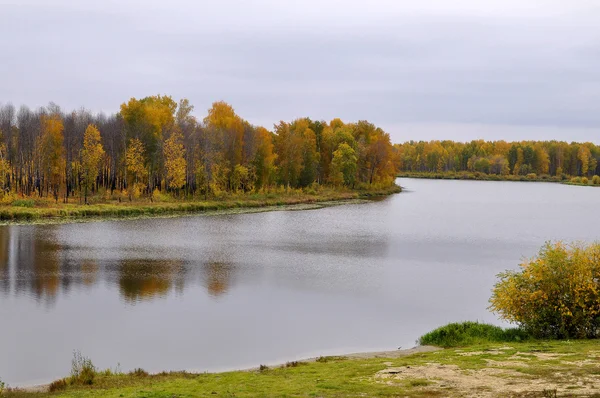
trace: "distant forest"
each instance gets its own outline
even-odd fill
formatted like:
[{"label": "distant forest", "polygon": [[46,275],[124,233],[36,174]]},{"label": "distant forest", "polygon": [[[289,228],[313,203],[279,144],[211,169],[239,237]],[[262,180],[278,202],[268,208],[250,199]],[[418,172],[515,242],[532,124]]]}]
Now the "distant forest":
[{"label": "distant forest", "polygon": [[450,172],[476,172],[501,176],[525,176],[529,175],[544,176],[557,176],[564,179],[575,176],[590,177],[600,174],[600,146],[590,143],[569,143],[561,141],[528,141],[516,142],[475,140],[467,143],[448,141],[412,141],[395,145],[396,157],[396,163],[399,171],[439,173]]},{"label": "distant forest", "polygon": [[392,185],[398,172],[427,173],[466,172],[501,176],[552,176],[555,180],[578,176],[589,177],[600,174],[600,147],[591,143],[570,143],[559,141],[532,141],[514,142],[477,140],[465,143],[450,141],[414,141],[392,145],[389,134],[367,121],[346,124],[338,118],[327,122],[303,118],[275,124],[271,130],[251,124],[236,114],[232,106],[222,101],[213,103],[206,116],[200,120],[192,115],[193,107],[186,98],[177,102],[168,96],[157,95],[139,99],[132,98],[120,106],[120,112],[111,115],[97,114],[84,110],[65,112],[56,104],[34,110],[22,105],[18,110],[11,104],[0,106],[0,198],[5,204],[19,197],[45,197],[68,202],[70,197],[85,198],[102,192],[105,198],[152,198],[156,191],[178,197],[216,197],[230,193],[267,191],[284,187],[288,189],[310,189],[318,184],[349,189],[378,189]]},{"label": "distant forest", "polygon": [[368,121],[347,124],[336,118],[328,123],[304,118],[276,124],[271,131],[263,127],[255,126],[238,116],[230,105],[224,102],[215,102],[201,121],[192,116],[194,107],[185,98],[176,103],[171,97],[158,95],[139,99],[132,98],[120,106],[120,112],[112,115],[94,114],[86,110],[64,112],[54,104],[34,110],[22,105],[18,110],[11,104],[0,106],[0,188],[3,195],[37,196],[66,201],[71,197],[83,197],[99,192],[121,192],[131,199],[145,195],[151,198],[156,190],[169,192],[176,196],[202,195],[206,197],[225,193],[259,191],[278,187],[303,188],[319,184],[352,188],[382,187],[392,185],[397,172],[394,149],[388,134]]}]

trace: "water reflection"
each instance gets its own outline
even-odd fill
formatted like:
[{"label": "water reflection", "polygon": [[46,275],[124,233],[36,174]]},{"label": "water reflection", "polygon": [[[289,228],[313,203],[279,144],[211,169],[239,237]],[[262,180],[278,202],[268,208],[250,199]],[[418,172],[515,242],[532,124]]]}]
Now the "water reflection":
[{"label": "water reflection", "polygon": [[9,242],[10,236],[8,228],[0,228],[0,293],[8,293],[10,288],[9,273]]},{"label": "water reflection", "polygon": [[127,303],[134,304],[138,302],[164,298],[171,292],[182,294],[187,285],[199,284],[204,287],[209,295],[215,297],[225,294],[231,288],[231,281],[236,268],[232,262],[222,261],[228,257],[221,249],[209,250],[201,256],[209,261],[192,261],[179,258],[167,258],[174,253],[164,249],[157,257],[167,257],[163,259],[149,258],[145,256],[134,258],[126,257],[131,254],[129,248],[117,255],[125,258],[117,260],[109,259],[99,260],[95,256],[93,248],[69,243],[61,243],[59,226],[46,226],[42,227],[24,226],[0,228],[0,293],[4,294],[27,295],[47,305],[52,305],[61,294],[68,294],[70,290],[90,289],[102,282],[117,286],[122,299]]},{"label": "water reflection", "polygon": [[165,297],[172,288],[179,292],[183,292],[186,270],[181,261],[155,260],[128,260],[120,261],[119,268],[119,287],[121,295],[127,302],[133,303],[156,298]]},{"label": "water reflection", "polygon": [[204,265],[205,274],[203,280],[208,292],[211,296],[216,297],[225,294],[229,289],[234,269],[233,265],[231,264],[219,262],[209,262]]},{"label": "water reflection", "polygon": [[15,283],[14,287],[17,293],[28,293],[40,301],[49,303],[54,302],[61,288],[68,290],[70,283],[68,276],[61,272],[62,254],[61,247],[48,238],[53,234],[54,228],[38,229],[30,227],[26,228],[10,228],[11,234],[9,249],[9,266],[13,271]]}]

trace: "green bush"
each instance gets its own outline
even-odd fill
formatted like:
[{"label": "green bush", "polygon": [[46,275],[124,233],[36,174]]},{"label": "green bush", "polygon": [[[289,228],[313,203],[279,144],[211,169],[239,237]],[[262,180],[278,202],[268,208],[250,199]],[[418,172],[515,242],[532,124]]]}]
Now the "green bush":
[{"label": "green bush", "polygon": [[535,173],[528,173],[526,176],[526,178],[530,180],[534,180],[537,179],[537,174]]},{"label": "green bush", "polygon": [[35,207],[35,201],[32,199],[18,199],[12,202],[12,204],[13,207],[22,207],[31,208]]},{"label": "green bush", "polygon": [[453,323],[440,327],[422,336],[418,339],[417,343],[421,345],[432,345],[442,347],[452,347],[465,346],[477,344],[484,344],[494,342],[509,342],[522,341],[528,339],[527,333],[521,329],[517,328],[512,328],[504,329],[500,327],[488,324],[466,321],[468,322]]},{"label": "green bush", "polygon": [[523,263],[519,271],[508,271],[499,275],[500,281],[495,285],[490,301],[492,310],[508,321],[516,323],[530,335],[541,338],[596,338],[600,336],[600,243],[588,245],[578,244],[567,245],[560,242],[545,244],[536,257]]},{"label": "green bush", "polygon": [[581,177],[574,177],[572,178],[571,178],[570,182],[576,184],[581,184],[582,180]]},{"label": "green bush", "polygon": [[589,181],[587,177],[582,177],[581,179],[581,183],[585,185],[588,185],[589,183]]},{"label": "green bush", "polygon": [[592,179],[592,184],[595,185],[600,185],[600,176],[596,175],[594,175]]}]

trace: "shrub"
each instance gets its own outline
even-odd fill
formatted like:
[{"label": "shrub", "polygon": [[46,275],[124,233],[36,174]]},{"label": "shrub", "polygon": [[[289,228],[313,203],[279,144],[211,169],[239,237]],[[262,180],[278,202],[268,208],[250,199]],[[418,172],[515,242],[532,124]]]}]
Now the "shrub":
[{"label": "shrub", "polygon": [[495,285],[490,301],[492,310],[506,320],[517,324],[534,337],[547,338],[591,338],[600,337],[600,243],[587,246],[576,244],[567,245],[560,242],[544,244],[537,257],[523,262],[520,271],[508,271],[499,275],[500,281]]},{"label": "shrub", "polygon": [[286,362],[285,366],[286,368],[297,367],[306,363],[298,361],[289,361],[291,362]]},{"label": "shrub", "polygon": [[587,177],[582,177],[581,179],[581,183],[585,185],[588,185],[589,183],[589,181]]},{"label": "shrub", "polygon": [[130,376],[141,377],[146,377],[149,375],[148,372],[141,368],[137,368],[130,372],[129,373]]},{"label": "shrub", "polygon": [[572,178],[571,178],[570,182],[576,184],[581,184],[582,180],[581,177],[574,177]]},{"label": "shrub", "polygon": [[600,185],[600,176],[596,175],[594,175],[592,179],[592,184],[595,185]]},{"label": "shrub", "polygon": [[259,371],[262,372],[269,370],[269,367],[265,365],[261,364],[259,367]]},{"label": "shrub", "polygon": [[97,371],[90,358],[85,357],[78,351],[74,351],[72,362],[72,366],[70,382],[72,384],[92,385],[97,372]]},{"label": "shrub", "polygon": [[60,379],[53,382],[49,385],[48,390],[51,393],[65,390],[67,386],[67,383],[65,379]]},{"label": "shrub", "polygon": [[432,345],[442,347],[453,347],[487,343],[494,342],[510,342],[526,340],[528,337],[524,330],[515,328],[504,329],[497,326],[475,322],[462,322],[460,323],[451,323],[445,326],[440,327],[422,336],[418,339],[417,343],[421,345]]},{"label": "shrub", "polygon": [[528,173],[526,176],[526,178],[530,180],[534,180],[538,178],[537,177],[536,173]]},{"label": "shrub", "polygon": [[2,394],[3,390],[4,390],[6,385],[5,384],[0,378],[0,394]]}]

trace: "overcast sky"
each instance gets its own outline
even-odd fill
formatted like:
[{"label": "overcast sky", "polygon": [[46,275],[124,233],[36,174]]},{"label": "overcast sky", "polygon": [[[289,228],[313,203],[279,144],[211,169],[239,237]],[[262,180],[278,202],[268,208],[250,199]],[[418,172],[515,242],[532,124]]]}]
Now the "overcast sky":
[{"label": "overcast sky", "polygon": [[67,110],[83,106],[94,111],[116,112],[120,104],[129,98],[158,94],[189,98],[201,118],[213,101],[222,99],[232,104],[240,115],[251,122],[271,128],[274,122],[306,116],[328,120],[337,116],[347,121],[366,119],[386,129],[396,142],[412,139],[551,139],[600,141],[600,0],[442,0],[436,1],[368,0],[208,0],[98,0],[94,1],[38,0],[0,0],[0,102],[35,107],[54,101]]}]

